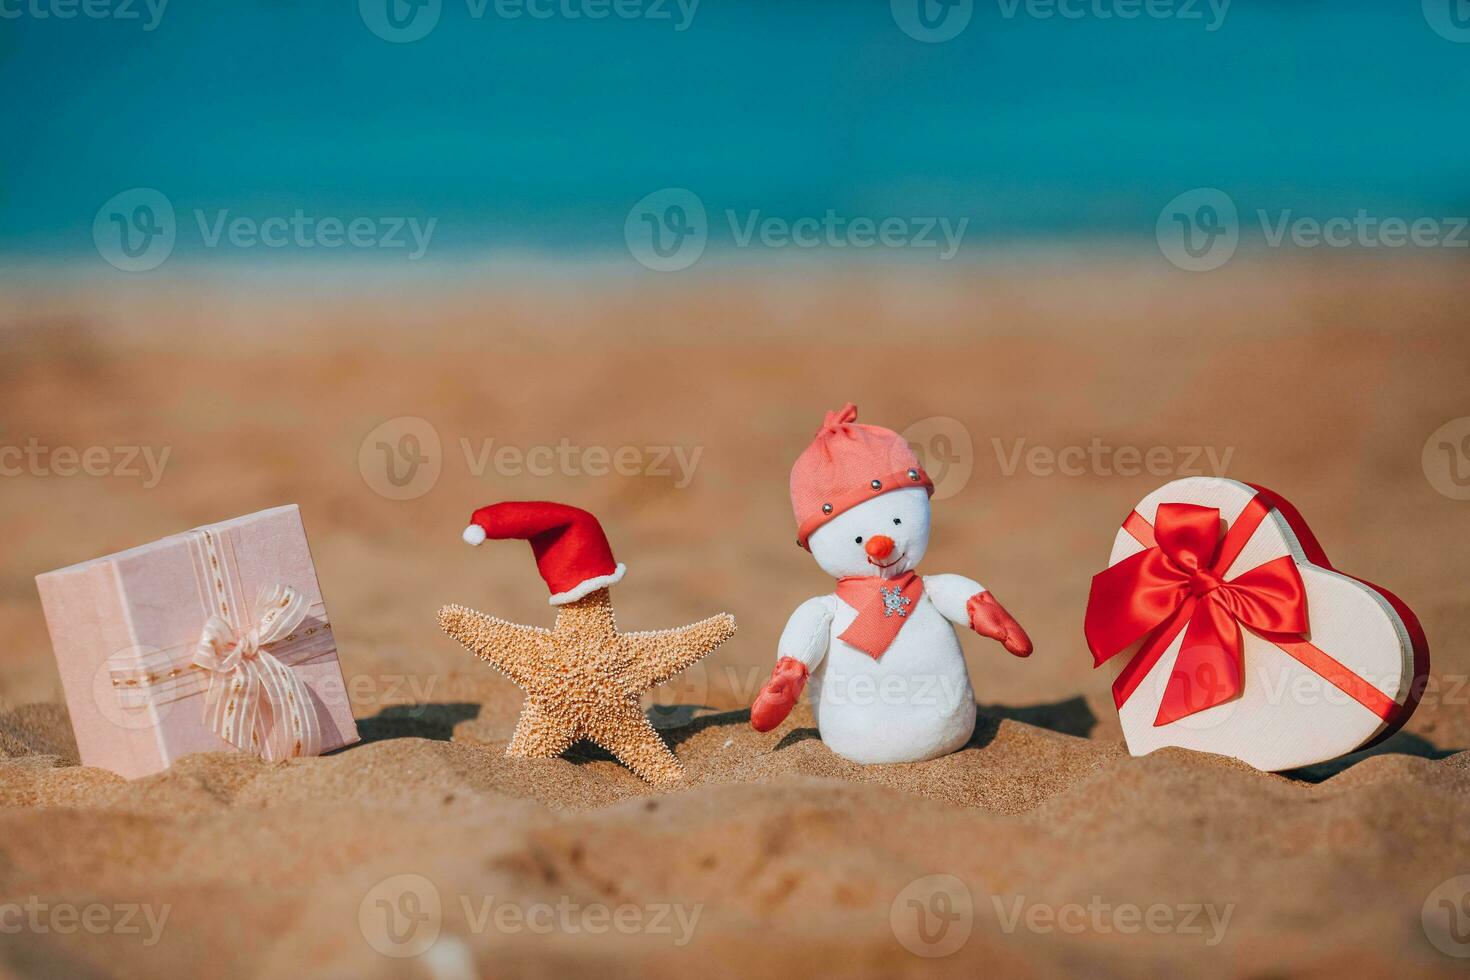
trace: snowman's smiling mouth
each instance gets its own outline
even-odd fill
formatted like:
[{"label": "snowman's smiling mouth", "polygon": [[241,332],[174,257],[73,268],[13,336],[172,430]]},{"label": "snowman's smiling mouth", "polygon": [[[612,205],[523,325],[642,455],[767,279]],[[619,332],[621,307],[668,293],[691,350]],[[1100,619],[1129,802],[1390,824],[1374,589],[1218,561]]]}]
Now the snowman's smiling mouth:
[{"label": "snowman's smiling mouth", "polygon": [[886,570],[896,565],[903,560],[905,554],[901,553],[891,561],[886,563],[880,563],[875,561],[870,557],[868,560],[869,564],[874,566],[881,570]]}]

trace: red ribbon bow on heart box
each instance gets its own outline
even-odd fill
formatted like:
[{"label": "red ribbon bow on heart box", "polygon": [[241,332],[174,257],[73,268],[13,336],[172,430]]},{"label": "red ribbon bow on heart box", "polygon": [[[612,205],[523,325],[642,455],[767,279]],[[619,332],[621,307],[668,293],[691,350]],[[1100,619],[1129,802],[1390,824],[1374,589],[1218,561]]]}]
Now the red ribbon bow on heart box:
[{"label": "red ribbon bow on heart box", "polygon": [[1240,696],[1244,680],[1242,626],[1262,636],[1387,721],[1396,712],[1396,703],[1304,638],[1309,629],[1305,587],[1292,555],[1279,557],[1226,580],[1225,576],[1272,507],[1258,494],[1222,536],[1219,509],[1180,502],[1159,504],[1155,527],[1134,511],[1123,527],[1147,548],[1094,575],[1083,628],[1097,666],[1142,640],[1138,651],[1113,682],[1114,701],[1121,708],[1180,633],[1185,633],[1154,724],[1160,727]]}]

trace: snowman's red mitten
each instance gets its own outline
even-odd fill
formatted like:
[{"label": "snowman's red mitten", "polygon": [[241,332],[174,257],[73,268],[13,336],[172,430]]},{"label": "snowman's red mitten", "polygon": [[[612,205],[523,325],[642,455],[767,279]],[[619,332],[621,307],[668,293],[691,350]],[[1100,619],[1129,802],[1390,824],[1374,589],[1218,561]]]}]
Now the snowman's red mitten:
[{"label": "snowman's red mitten", "polygon": [[973,596],[966,602],[971,627],[977,634],[998,640],[1008,652],[1018,657],[1027,657],[1034,651],[1031,641],[1023,628],[987,590]]},{"label": "snowman's red mitten", "polygon": [[758,732],[767,732],[775,728],[787,717],[801,695],[809,674],[807,667],[799,661],[790,657],[782,657],[777,662],[769,680],[751,707],[751,725]]}]

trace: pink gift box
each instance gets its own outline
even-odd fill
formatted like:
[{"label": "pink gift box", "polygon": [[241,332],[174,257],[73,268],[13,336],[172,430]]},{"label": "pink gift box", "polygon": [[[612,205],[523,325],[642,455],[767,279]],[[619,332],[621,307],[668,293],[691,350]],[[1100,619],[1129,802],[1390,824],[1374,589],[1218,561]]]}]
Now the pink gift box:
[{"label": "pink gift box", "polygon": [[194,752],[249,751],[269,760],[317,754],[359,741],[333,638],[298,507],[289,505],[207,526],[36,577],[82,762],[134,778],[163,770],[180,757]]}]

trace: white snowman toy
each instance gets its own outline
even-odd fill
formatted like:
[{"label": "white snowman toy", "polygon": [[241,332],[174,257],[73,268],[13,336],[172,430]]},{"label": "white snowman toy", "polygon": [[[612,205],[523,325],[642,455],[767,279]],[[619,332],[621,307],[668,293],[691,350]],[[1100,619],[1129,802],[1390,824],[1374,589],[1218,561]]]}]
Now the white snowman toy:
[{"label": "white snowman toy", "polygon": [[813,443],[800,455],[791,473],[791,498],[798,526],[798,542],[836,582],[835,592],[807,600],[792,614],[779,641],[776,669],[751,708],[751,723],[760,732],[772,730],[788,716],[810,678],[812,710],[822,739],[836,754],[862,764],[919,762],[957,751],[971,739],[976,715],[974,696],[954,624],[1000,641],[1009,652],[1023,658],[1032,652],[1031,642],[1016,620],[976,581],[954,574],[919,576],[915,570],[928,549],[932,482],[905,440],[893,430],[856,423],[857,409],[850,403],[839,412],[829,412]]}]

